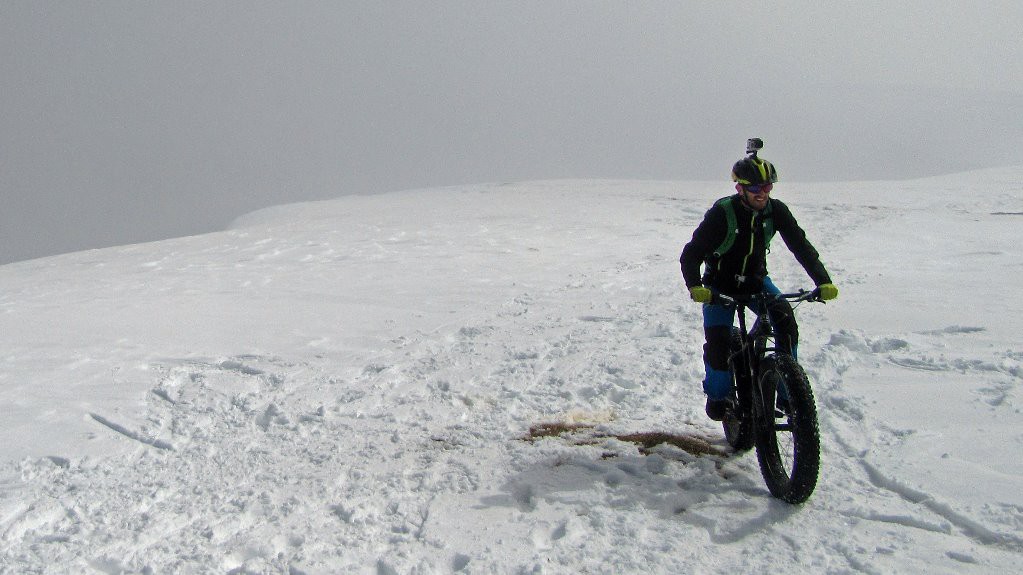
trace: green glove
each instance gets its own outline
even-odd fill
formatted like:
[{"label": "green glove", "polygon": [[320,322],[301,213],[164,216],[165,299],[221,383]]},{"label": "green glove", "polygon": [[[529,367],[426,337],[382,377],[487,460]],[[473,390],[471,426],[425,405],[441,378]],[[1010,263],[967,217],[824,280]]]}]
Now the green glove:
[{"label": "green glove", "polygon": [[701,303],[709,303],[712,298],[712,291],[703,286],[691,286],[689,290],[691,298],[694,302]]},{"label": "green glove", "polygon": [[825,301],[832,300],[838,297],[838,287],[831,283],[825,283],[818,286],[819,293],[821,299]]}]

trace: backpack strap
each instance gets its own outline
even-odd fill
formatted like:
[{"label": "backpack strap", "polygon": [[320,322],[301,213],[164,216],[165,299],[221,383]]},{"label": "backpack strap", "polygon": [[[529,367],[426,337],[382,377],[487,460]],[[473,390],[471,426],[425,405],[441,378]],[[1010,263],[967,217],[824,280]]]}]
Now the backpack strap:
[{"label": "backpack strap", "polygon": [[[715,205],[721,206],[725,213],[726,221],[726,234],[720,245],[714,250],[713,255],[715,258],[719,258],[729,251],[732,247],[738,232],[738,227],[734,204],[735,196],[729,196],[716,201]],[[770,251],[770,243],[775,234],[772,210],[772,205],[769,201],[762,214],[763,220],[763,228],[765,249]]]},{"label": "backpack strap", "polygon": [[726,234],[721,244],[714,250],[713,254],[715,258],[719,258],[730,250],[734,243],[737,232],[737,220],[733,203],[733,196],[728,196],[717,201],[715,205],[721,206],[725,213],[726,219]]}]

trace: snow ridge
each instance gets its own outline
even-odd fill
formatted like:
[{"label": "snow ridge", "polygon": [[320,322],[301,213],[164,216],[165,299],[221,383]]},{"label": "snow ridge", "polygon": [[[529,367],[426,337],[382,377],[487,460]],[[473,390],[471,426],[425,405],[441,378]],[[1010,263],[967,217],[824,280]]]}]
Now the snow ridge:
[{"label": "snow ridge", "polygon": [[[869,572],[987,573],[1012,571],[1023,553],[1019,468],[1006,454],[1019,446],[1020,341],[998,313],[949,311],[902,284],[949,285],[946,268],[928,265],[907,280],[896,273],[908,258],[923,262],[933,246],[895,241],[888,256],[864,255],[862,244],[925,220],[948,233],[931,239],[953,253],[977,253],[976,230],[952,225],[964,218],[982,221],[992,255],[963,257],[957,272],[978,273],[994,257],[1017,275],[1023,268],[1013,229],[984,205],[948,203],[921,213],[916,183],[901,184],[901,194],[860,192],[846,205],[792,188],[790,204],[817,243],[844,292],[834,304],[800,306],[801,356],[818,399],[823,451],[818,490],[804,506],[787,505],[769,496],[753,455],[733,455],[702,409],[701,310],[685,298],[678,275],[677,252],[711,201],[701,185],[633,182],[543,182],[432,190],[289,207],[220,234],[73,256],[47,267],[1,268],[3,319],[19,327],[56,313],[46,294],[75,302],[82,335],[45,348],[53,333],[22,331],[22,341],[7,340],[5,368],[37,386],[43,378],[83,384],[91,396],[63,399],[79,417],[66,424],[86,447],[0,461],[0,572],[454,573],[654,573],[767,571],[781,565],[798,572]],[[806,287],[801,271],[776,248],[772,275],[791,288]],[[135,309],[126,322],[110,329],[104,309],[111,289],[123,295],[116,309]],[[638,437],[691,438],[709,449],[667,441],[647,446]],[[880,309],[878,276],[886,277],[885,297],[908,296]],[[571,433],[529,433],[554,423]]]}]

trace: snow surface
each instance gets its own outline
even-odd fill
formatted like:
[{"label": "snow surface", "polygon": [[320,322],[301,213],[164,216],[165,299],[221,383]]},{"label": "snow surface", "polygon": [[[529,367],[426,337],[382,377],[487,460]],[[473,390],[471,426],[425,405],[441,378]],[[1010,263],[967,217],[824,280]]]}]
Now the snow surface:
[{"label": "snow surface", "polygon": [[[284,206],[257,212],[220,233],[66,255],[0,267],[0,548],[3,573],[740,573],[761,572],[972,573],[1017,572],[1023,553],[1023,446],[1021,317],[1023,168],[1004,168],[917,181],[778,185],[775,196],[787,201],[820,250],[842,292],[838,301],[800,307],[801,358],[817,394],[822,430],[822,472],[816,492],[805,505],[791,506],[769,497],[752,454],[730,455],[718,426],[703,415],[700,309],[684,295],[676,258],[706,209],[731,186],[720,182],[563,181],[461,186]],[[811,286],[780,241],[771,256],[772,276],[783,289]],[[681,440],[645,450],[620,435],[661,431]],[[579,424],[574,433],[528,440],[531,427],[552,423]]]}]

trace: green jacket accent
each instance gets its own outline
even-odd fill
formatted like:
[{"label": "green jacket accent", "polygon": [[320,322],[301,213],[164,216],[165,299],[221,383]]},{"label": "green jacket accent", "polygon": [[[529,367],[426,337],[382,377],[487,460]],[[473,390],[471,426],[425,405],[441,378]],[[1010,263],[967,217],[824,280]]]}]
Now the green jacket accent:
[{"label": "green jacket accent", "polygon": [[[726,235],[724,239],[713,253],[714,257],[719,259],[732,248],[739,231],[734,204],[736,196],[730,196],[719,200],[715,203],[724,209],[726,218]],[[766,250],[770,252],[770,242],[775,233],[773,217],[772,216],[772,205],[769,201],[762,213],[764,218],[762,227],[764,243]]]},{"label": "green jacket accent", "polygon": [[768,275],[766,258],[770,242],[776,231],[816,285],[831,282],[828,272],[820,261],[819,254],[806,237],[805,233],[796,221],[787,205],[772,197],[763,210],[755,212],[742,204],[738,194],[717,200],[707,212],[680,256],[681,270],[686,286],[702,285],[726,294],[751,294],[761,289],[763,278]]}]

